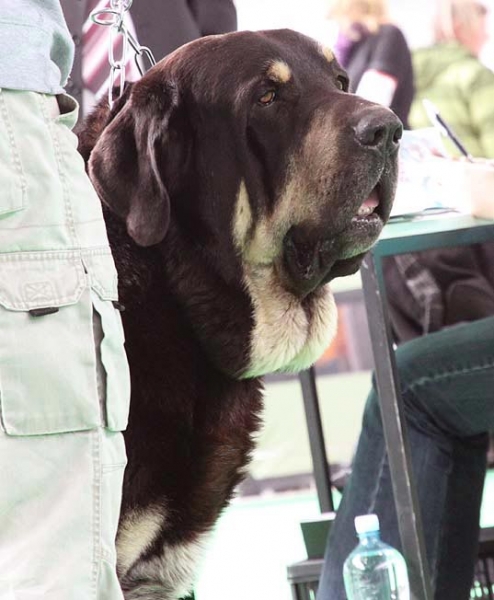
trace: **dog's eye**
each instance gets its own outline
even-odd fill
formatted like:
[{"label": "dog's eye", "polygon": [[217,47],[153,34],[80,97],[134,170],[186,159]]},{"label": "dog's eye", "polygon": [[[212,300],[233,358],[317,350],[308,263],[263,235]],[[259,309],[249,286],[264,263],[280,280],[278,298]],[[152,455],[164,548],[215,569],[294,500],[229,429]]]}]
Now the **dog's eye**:
[{"label": "dog's eye", "polygon": [[276,92],[273,90],[269,90],[263,94],[258,100],[258,103],[263,106],[267,106],[273,103],[276,97]]},{"label": "dog's eye", "polygon": [[341,75],[337,77],[336,82],[336,86],[339,90],[344,91],[348,91],[348,79]]}]

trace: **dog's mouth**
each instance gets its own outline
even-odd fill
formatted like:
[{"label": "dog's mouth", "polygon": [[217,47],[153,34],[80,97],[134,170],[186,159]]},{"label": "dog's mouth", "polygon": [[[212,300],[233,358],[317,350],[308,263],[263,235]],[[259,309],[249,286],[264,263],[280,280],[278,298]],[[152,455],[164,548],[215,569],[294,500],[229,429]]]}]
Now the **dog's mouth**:
[{"label": "dog's mouth", "polygon": [[353,220],[365,219],[370,220],[368,219],[378,218],[378,214],[377,209],[380,207],[379,194],[377,186],[372,191],[368,198],[361,204]]},{"label": "dog's mouth", "polygon": [[357,203],[357,209],[348,207],[344,225],[334,232],[329,225],[322,236],[309,227],[297,226],[292,227],[285,236],[283,243],[282,263],[279,269],[282,273],[283,282],[290,291],[300,297],[304,297],[314,290],[335,278],[352,274],[358,270],[365,254],[376,242],[389,215],[391,209],[393,190],[389,183],[382,179],[373,188],[370,193],[364,195],[364,200]]}]

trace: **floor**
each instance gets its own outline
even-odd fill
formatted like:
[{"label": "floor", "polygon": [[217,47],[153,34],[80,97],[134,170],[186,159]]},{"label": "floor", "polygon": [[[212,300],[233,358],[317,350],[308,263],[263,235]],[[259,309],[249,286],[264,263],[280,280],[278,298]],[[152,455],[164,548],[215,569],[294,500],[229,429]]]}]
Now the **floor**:
[{"label": "floor", "polygon": [[[319,512],[315,490],[294,493],[274,494],[236,499],[225,512],[218,525],[203,567],[196,591],[196,600],[292,600],[286,576],[287,565],[307,558],[299,525],[300,521],[317,517]],[[494,526],[494,470],[489,472],[485,484],[481,523],[483,527]]]}]

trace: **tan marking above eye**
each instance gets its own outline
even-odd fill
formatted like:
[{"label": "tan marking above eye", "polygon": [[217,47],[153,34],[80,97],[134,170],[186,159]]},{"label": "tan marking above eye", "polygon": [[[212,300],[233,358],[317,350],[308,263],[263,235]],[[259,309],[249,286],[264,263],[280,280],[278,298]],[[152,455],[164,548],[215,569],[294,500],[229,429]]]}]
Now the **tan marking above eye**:
[{"label": "tan marking above eye", "polygon": [[273,80],[282,83],[286,83],[292,78],[292,73],[290,68],[284,61],[278,60],[272,63],[269,67],[267,72],[267,76]]},{"label": "tan marking above eye", "polygon": [[321,52],[328,62],[333,62],[335,58],[335,56],[331,48],[325,45],[321,46]]}]

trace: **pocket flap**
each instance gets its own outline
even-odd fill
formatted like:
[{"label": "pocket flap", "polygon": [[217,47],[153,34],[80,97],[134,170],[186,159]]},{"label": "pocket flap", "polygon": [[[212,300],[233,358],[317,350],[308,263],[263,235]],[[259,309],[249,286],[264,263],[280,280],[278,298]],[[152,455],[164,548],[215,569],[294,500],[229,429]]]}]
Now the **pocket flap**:
[{"label": "pocket flap", "polygon": [[44,252],[28,254],[24,253],[4,255],[0,257],[0,304],[5,308],[11,310],[29,310],[39,308],[54,307],[74,304],[79,300],[83,291],[87,284],[87,280],[83,265],[78,257],[70,256],[62,256],[58,253],[48,253]]},{"label": "pocket flap", "polygon": [[90,275],[91,281],[91,288],[94,289],[102,300],[118,301],[118,280],[117,273],[113,258],[109,249],[108,252],[94,253],[88,254],[83,256],[83,261],[87,271]]}]

